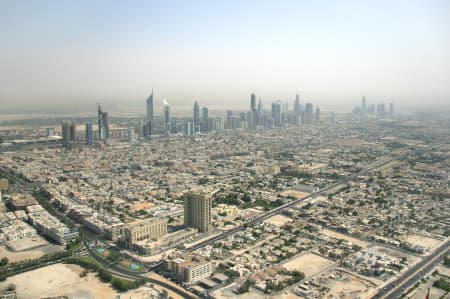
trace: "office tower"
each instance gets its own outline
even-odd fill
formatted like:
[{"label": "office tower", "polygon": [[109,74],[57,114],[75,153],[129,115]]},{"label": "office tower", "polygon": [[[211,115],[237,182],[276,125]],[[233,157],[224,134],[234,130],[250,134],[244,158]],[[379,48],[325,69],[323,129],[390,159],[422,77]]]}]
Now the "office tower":
[{"label": "office tower", "polygon": [[131,142],[136,140],[136,135],[135,128],[133,127],[129,127],[128,130],[128,141],[130,141]]},{"label": "office tower", "polygon": [[315,113],[315,120],[318,124],[321,120],[321,111],[319,107],[317,107]]},{"label": "office tower", "polygon": [[92,123],[86,123],[85,127],[86,133],[86,144],[91,145],[93,142],[93,127]]},{"label": "office tower", "polygon": [[227,110],[227,120],[231,120],[233,117],[233,112],[231,110]]},{"label": "office tower", "polygon": [[147,98],[146,105],[146,118],[145,122],[144,137],[147,138],[151,136],[152,132],[153,122],[154,113],[153,96],[154,98],[153,88],[152,91],[151,95]]},{"label": "office tower", "polygon": [[54,130],[54,128],[47,128],[47,137],[54,136],[55,135]]},{"label": "office tower", "polygon": [[70,141],[75,141],[76,137],[76,124],[74,122],[71,122],[70,126],[69,124],[69,137]]},{"label": "office tower", "polygon": [[99,139],[104,141],[108,139],[109,139],[109,123],[108,112],[103,112],[100,105],[98,105],[98,121]]},{"label": "office tower", "polygon": [[256,97],[254,93],[252,93],[251,96],[251,109],[249,109],[253,111],[256,110]]},{"label": "office tower", "polygon": [[152,91],[151,95],[147,98],[146,105],[146,122],[153,121],[153,88]]},{"label": "office tower", "polygon": [[385,104],[377,104],[377,116],[380,118],[384,118],[385,116]]},{"label": "office tower", "polygon": [[305,110],[305,122],[306,124],[310,124],[312,123],[314,118],[313,117],[313,111],[314,111],[312,103],[306,103]]},{"label": "office tower", "polygon": [[70,130],[69,123],[67,122],[62,122],[61,127],[61,134],[64,147],[65,146],[67,146],[70,142]]},{"label": "office tower", "polygon": [[163,124],[164,128],[166,131],[170,131],[171,124],[170,111],[170,106],[166,99],[163,99],[163,106],[164,104],[163,111]]},{"label": "office tower", "polygon": [[193,113],[194,131],[194,132],[198,132],[199,131],[200,123],[200,110],[199,105],[197,101],[195,101],[194,106]]},{"label": "office tower", "polygon": [[281,125],[281,103],[282,102],[278,101],[274,103],[272,103],[272,117],[273,125],[277,127],[280,127]]},{"label": "office tower", "polygon": [[208,113],[208,109],[207,107],[203,107],[202,110],[202,132],[208,132],[208,120],[209,116]]},{"label": "office tower", "polygon": [[389,105],[389,115],[392,116],[394,115],[394,104],[392,101]]},{"label": "office tower", "polygon": [[262,126],[263,122],[263,105],[261,99],[262,98],[259,98],[258,107],[257,115],[258,119],[257,124],[260,126]]},{"label": "office tower", "polygon": [[365,96],[363,96],[361,103],[361,113],[362,115],[366,115],[368,111],[367,110],[367,104]]},{"label": "office tower", "polygon": [[211,198],[209,195],[202,193],[197,193],[189,192],[184,195],[184,223],[185,227],[190,227],[198,229],[201,232],[208,232],[211,228]]},{"label": "office tower", "polygon": [[296,98],[295,99],[293,111],[295,116],[297,116],[297,117],[301,115],[301,109],[299,96],[300,95],[296,94]]},{"label": "office tower", "polygon": [[152,132],[152,128],[153,122],[151,121],[147,121],[149,122],[144,123],[142,128],[143,130],[143,135],[141,135],[145,138],[150,138]]}]

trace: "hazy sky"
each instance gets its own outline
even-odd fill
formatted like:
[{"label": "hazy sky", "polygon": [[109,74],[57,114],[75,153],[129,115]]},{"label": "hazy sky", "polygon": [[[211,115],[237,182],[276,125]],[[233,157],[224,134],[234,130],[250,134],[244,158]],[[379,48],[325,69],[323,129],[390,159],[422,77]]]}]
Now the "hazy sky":
[{"label": "hazy sky", "polygon": [[260,1],[193,1],[64,1],[0,0],[0,103],[5,109],[26,108],[49,105],[70,107],[102,102],[106,104],[119,102],[144,103],[151,89],[155,89],[157,105],[161,106],[164,95],[175,111],[177,106],[191,105],[197,98],[203,106],[247,108],[252,91],[262,98],[266,106],[275,99],[293,101],[295,94],[299,90],[302,100],[333,107],[357,104],[365,94],[369,102],[394,101],[399,104],[424,102],[450,105],[450,0],[364,1]]}]

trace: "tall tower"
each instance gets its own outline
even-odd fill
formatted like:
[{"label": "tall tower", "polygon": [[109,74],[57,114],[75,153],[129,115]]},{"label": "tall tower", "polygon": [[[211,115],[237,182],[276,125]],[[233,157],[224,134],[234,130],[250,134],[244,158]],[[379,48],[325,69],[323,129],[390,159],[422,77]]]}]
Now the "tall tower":
[{"label": "tall tower", "polygon": [[207,107],[203,107],[202,110],[202,132],[208,132],[208,126],[209,112]]},{"label": "tall tower", "polygon": [[313,122],[314,117],[313,115],[314,111],[312,103],[306,103],[305,110],[305,123],[310,124]]},{"label": "tall tower", "polygon": [[202,193],[197,193],[189,192],[184,195],[184,225],[187,227],[197,228],[200,232],[208,232],[211,228],[211,198],[209,195]]},{"label": "tall tower", "polygon": [[256,111],[256,97],[254,93],[252,93],[251,96],[251,109],[252,111]]},{"label": "tall tower", "polygon": [[278,101],[274,103],[272,103],[272,118],[274,126],[278,127],[281,126],[281,103],[282,102]]},{"label": "tall tower", "polygon": [[194,128],[194,132],[198,132],[198,128],[200,125],[200,110],[199,105],[197,101],[195,101],[193,111],[193,118]]},{"label": "tall tower", "polygon": [[164,129],[166,130],[170,130],[170,125],[171,121],[170,114],[170,106],[166,99],[163,99],[164,111],[163,119],[164,123]]},{"label": "tall tower", "polygon": [[394,104],[392,101],[389,105],[389,113],[391,117],[394,115]]},{"label": "tall tower", "polygon": [[153,88],[152,91],[151,95],[147,98],[146,103],[146,122],[153,121]]},{"label": "tall tower", "polygon": [[99,139],[102,140],[107,140],[109,137],[109,123],[108,112],[103,112],[100,105],[98,105],[98,121]]},{"label": "tall tower", "polygon": [[153,93],[153,88],[152,91],[151,95],[147,98],[146,103],[146,119],[144,125],[145,129],[144,130],[144,137],[148,138],[151,136],[153,124],[154,111],[153,98],[154,94]]},{"label": "tall tower", "polygon": [[61,127],[61,133],[63,144],[64,146],[68,146],[70,142],[70,126],[68,122],[62,122]]},{"label": "tall tower", "polygon": [[367,113],[367,104],[365,96],[363,96],[361,103],[361,113],[364,115],[368,114]]},{"label": "tall tower", "polygon": [[297,116],[297,117],[301,115],[301,108],[300,103],[299,94],[296,94],[296,98],[295,99],[293,111],[295,116]]},{"label": "tall tower", "polygon": [[318,124],[321,120],[321,111],[319,107],[317,107],[315,113],[315,120]]},{"label": "tall tower", "polygon": [[93,127],[92,123],[86,123],[85,127],[86,133],[86,144],[91,145],[93,142]]}]

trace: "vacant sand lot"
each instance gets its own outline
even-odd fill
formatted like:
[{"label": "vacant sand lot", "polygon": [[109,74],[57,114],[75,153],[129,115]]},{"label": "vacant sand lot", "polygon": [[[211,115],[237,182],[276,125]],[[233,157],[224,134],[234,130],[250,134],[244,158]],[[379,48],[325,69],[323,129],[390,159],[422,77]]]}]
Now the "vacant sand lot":
[{"label": "vacant sand lot", "polygon": [[363,299],[372,297],[375,290],[375,286],[368,281],[365,281],[355,276],[346,273],[342,273],[342,276],[338,279],[327,279],[328,283],[323,285],[327,287],[331,290],[323,298],[339,298],[344,299],[359,298]]},{"label": "vacant sand lot", "polygon": [[313,275],[321,271],[335,262],[332,261],[315,254],[311,253],[307,253],[296,258],[294,258],[282,265],[282,267],[289,271],[300,271],[304,273],[306,277]]},{"label": "vacant sand lot", "polygon": [[13,251],[15,252],[28,250],[39,247],[49,245],[49,242],[48,242],[43,238],[39,236],[35,236],[37,237],[30,238],[26,238],[18,240],[6,242],[8,247]]},{"label": "vacant sand lot", "polygon": [[58,245],[57,245],[50,244],[45,246],[37,248],[31,250],[16,252],[11,251],[7,248],[3,246],[0,246],[0,257],[7,257],[10,263],[11,262],[16,262],[25,260],[30,259],[36,259],[41,257],[45,254],[51,253],[59,251],[63,249],[63,247]]},{"label": "vacant sand lot", "polygon": [[292,196],[296,199],[302,198],[308,195],[309,195],[309,193],[293,190],[287,190],[279,194],[285,197]]},{"label": "vacant sand lot", "polygon": [[368,245],[368,243],[363,241],[346,235],[333,231],[326,229],[324,229],[320,232],[323,234],[332,237],[336,239],[342,239],[350,242],[363,248],[366,248]]},{"label": "vacant sand lot", "polygon": [[77,298],[89,299],[100,298],[115,298],[117,292],[111,288],[109,284],[104,284],[96,277],[94,273],[89,273],[86,277],[80,278],[79,275],[84,269],[76,265],[56,264],[10,277],[5,281],[0,283],[0,289],[5,289],[9,283],[15,284],[17,288],[17,294],[19,299],[32,298],[38,298],[65,295],[72,299]]},{"label": "vacant sand lot", "polygon": [[405,236],[405,240],[410,243],[418,245],[428,247],[426,248],[432,249],[438,246],[442,241],[434,238],[425,236],[418,234],[407,234],[409,235]]},{"label": "vacant sand lot", "polygon": [[273,216],[263,221],[265,223],[271,224],[276,226],[280,227],[286,224],[287,223],[292,222],[292,219],[286,216],[280,215],[279,214],[274,216]]}]

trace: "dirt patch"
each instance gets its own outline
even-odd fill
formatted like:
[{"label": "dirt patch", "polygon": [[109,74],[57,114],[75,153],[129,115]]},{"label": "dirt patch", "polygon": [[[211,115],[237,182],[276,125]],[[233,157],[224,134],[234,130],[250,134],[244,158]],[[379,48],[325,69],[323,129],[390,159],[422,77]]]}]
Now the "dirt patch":
[{"label": "dirt patch", "polygon": [[35,236],[37,237],[30,238],[26,238],[18,240],[5,242],[7,243],[6,244],[12,251],[16,252],[21,251],[28,250],[39,247],[44,246],[49,244],[45,239],[39,236]]},{"label": "dirt patch", "polygon": [[327,229],[323,229],[321,232],[321,234],[338,239],[342,239],[350,242],[363,248],[366,248],[368,245],[368,243],[363,241],[346,235],[333,231]]},{"label": "dirt patch", "polygon": [[292,219],[286,216],[280,215],[276,215],[264,220],[264,223],[272,224],[276,226],[281,227],[288,223],[292,221]]},{"label": "dirt patch", "polygon": [[9,249],[3,246],[0,246],[0,257],[7,257],[10,262],[17,262],[30,259],[37,259],[41,257],[45,254],[51,253],[59,251],[63,249],[61,246],[51,244],[49,245],[29,250],[17,252],[10,251]]},{"label": "dirt patch", "polygon": [[0,284],[0,289],[5,289],[9,283],[15,284],[17,293],[19,299],[24,298],[36,298],[60,296],[67,296],[70,298],[83,298],[87,299],[102,298],[115,298],[117,292],[110,287],[109,284],[104,284],[98,279],[94,273],[90,273],[85,277],[80,278],[79,274],[84,270],[76,265],[57,264],[30,271],[10,277],[5,281]]},{"label": "dirt patch", "polygon": [[310,194],[306,192],[304,192],[293,190],[287,190],[281,193],[280,194],[280,195],[286,197],[291,196],[295,198],[296,199],[302,198]]},{"label": "dirt patch", "polygon": [[305,275],[307,277],[318,273],[334,263],[333,261],[312,253],[308,253],[299,256],[290,260],[282,265],[282,267],[289,271],[294,271],[294,270],[303,272]]},{"label": "dirt patch", "polygon": [[414,244],[426,247],[430,249],[432,249],[438,246],[442,241],[434,238],[418,234],[411,234],[404,237],[405,241]]}]

